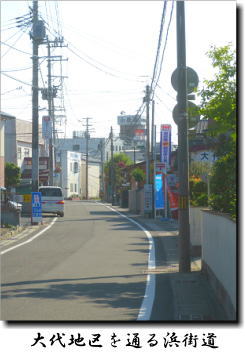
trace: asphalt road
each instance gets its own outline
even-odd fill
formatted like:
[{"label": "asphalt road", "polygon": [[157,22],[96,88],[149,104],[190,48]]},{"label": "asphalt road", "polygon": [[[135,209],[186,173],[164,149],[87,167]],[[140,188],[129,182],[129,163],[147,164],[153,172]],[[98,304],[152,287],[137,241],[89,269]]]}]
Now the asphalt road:
[{"label": "asphalt road", "polygon": [[[147,273],[149,249],[149,242],[145,233],[134,224],[102,205],[93,202],[67,201],[65,208],[65,217],[57,219],[53,226],[31,242],[23,245],[6,253],[1,256],[1,319],[7,321],[133,321],[137,320],[143,302],[147,284]],[[160,304],[161,298],[158,294],[154,303],[151,319],[156,320],[164,319],[161,313]],[[167,289],[167,281],[155,284],[157,289],[162,292],[165,283],[165,303],[167,299],[171,305],[171,294]]]}]

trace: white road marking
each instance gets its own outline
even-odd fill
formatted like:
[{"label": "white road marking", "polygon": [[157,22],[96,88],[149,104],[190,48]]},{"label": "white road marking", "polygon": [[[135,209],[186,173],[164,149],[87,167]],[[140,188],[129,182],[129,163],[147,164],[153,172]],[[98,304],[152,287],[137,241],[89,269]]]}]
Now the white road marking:
[{"label": "white road marking", "polygon": [[51,228],[57,219],[57,217],[55,217],[51,223],[45,228],[32,237],[26,241],[9,248],[1,252],[0,255],[6,254],[7,253],[13,250],[22,246],[31,242],[38,237],[48,230],[50,228]]},{"label": "white road marking", "polygon": [[[138,316],[137,320],[140,321],[149,321],[151,314],[154,300],[155,296],[156,278],[156,274],[148,274],[147,277],[147,282],[144,297]],[[155,248],[154,241],[150,232],[147,230],[140,224],[131,218],[123,214],[109,206],[99,202],[94,203],[99,204],[104,206],[130,221],[136,225],[146,234],[149,241],[149,245],[148,266],[148,270],[151,270],[156,268],[155,254]]]}]

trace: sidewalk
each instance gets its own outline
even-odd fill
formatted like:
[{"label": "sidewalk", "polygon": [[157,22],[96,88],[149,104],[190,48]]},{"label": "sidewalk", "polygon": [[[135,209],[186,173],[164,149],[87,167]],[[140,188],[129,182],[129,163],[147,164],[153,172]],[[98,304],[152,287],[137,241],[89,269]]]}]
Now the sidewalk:
[{"label": "sidewalk", "polygon": [[130,213],[128,209],[112,206],[118,211],[132,218],[147,228],[151,233],[155,242],[160,241],[165,252],[159,260],[159,252],[157,259],[156,268],[150,272],[157,274],[158,277],[164,276],[169,278],[174,299],[174,317],[173,321],[229,321],[213,290],[201,269],[201,257],[191,257],[191,273],[179,273],[178,256],[178,224],[176,220],[151,219],[135,214]]},{"label": "sidewalk", "polygon": [[15,227],[1,227],[0,230],[0,247],[4,247],[15,241],[27,236],[43,227],[47,226],[51,221],[53,217],[44,217],[42,222],[38,225],[32,225],[31,222],[31,217],[29,216],[21,216],[21,218],[20,225]]}]

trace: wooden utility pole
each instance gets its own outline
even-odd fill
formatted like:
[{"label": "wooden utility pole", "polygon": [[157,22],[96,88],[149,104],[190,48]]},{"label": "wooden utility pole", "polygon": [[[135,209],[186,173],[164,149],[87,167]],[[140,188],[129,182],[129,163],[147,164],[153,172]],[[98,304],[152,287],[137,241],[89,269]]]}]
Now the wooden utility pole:
[{"label": "wooden utility pole", "polygon": [[32,32],[32,44],[33,42],[32,51],[32,191],[36,193],[39,189],[39,122],[38,99],[38,59],[38,51],[39,41],[36,35],[36,31],[38,20],[38,0],[33,0],[33,16],[32,23],[33,21]]},{"label": "wooden utility pole", "polygon": [[179,271],[182,272],[191,272],[190,251],[190,236],[189,213],[189,163],[188,132],[187,99],[187,85],[186,62],[185,31],[185,14],[184,5],[185,1],[177,1],[176,6],[177,41],[177,59],[178,81],[177,102],[179,109],[178,140],[178,160],[179,182],[179,230],[180,248]]}]

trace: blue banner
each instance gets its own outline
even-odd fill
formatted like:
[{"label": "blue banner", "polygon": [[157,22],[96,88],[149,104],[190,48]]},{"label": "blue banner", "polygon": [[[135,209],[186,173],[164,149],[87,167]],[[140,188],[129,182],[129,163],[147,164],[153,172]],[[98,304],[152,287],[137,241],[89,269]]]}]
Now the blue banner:
[{"label": "blue banner", "polygon": [[170,164],[171,150],[171,125],[168,125],[164,124],[166,125],[161,125],[160,138],[160,161],[163,163],[165,163],[167,168],[169,168]]},{"label": "blue banner", "polygon": [[32,222],[41,222],[42,220],[42,203],[41,192],[32,192]]},{"label": "blue banner", "polygon": [[162,174],[159,174],[155,175],[155,208],[158,209],[164,209],[164,192],[163,183]]}]

